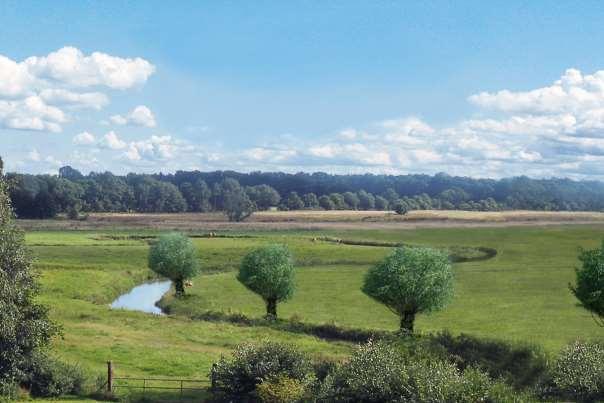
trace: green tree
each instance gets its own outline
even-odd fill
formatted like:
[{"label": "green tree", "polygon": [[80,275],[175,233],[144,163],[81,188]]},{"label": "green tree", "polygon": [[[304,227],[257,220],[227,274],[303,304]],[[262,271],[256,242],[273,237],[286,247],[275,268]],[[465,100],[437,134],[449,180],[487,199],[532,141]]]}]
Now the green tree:
[{"label": "green tree", "polygon": [[329,197],[333,203],[334,207],[334,209],[339,210],[344,210],[348,208],[347,204],[346,203],[342,194],[338,193],[330,193]]},{"label": "green tree", "polygon": [[361,190],[357,193],[359,200],[359,205],[362,210],[373,210],[375,207],[375,198],[372,194],[365,191],[365,190]]},{"label": "green tree", "polygon": [[400,327],[403,332],[412,334],[416,314],[429,312],[441,309],[449,302],[453,291],[453,272],[447,254],[433,249],[416,247],[418,248],[398,248],[381,262],[369,269],[365,276],[362,291],[369,296],[387,307],[401,318]]},{"label": "green tree", "polygon": [[334,210],[335,206],[333,202],[330,197],[326,195],[323,195],[318,198],[319,206],[325,210]]},{"label": "green tree", "polygon": [[222,194],[223,209],[229,220],[237,222],[242,221],[249,217],[256,209],[255,205],[248,196],[237,180],[230,178],[226,178],[220,186]]},{"label": "green tree", "polygon": [[184,295],[184,281],[190,279],[198,274],[200,268],[196,250],[193,244],[189,238],[182,234],[176,233],[171,233],[160,236],[157,242],[151,246],[149,253],[148,262],[150,268],[156,273],[168,278],[174,282],[177,298]]},{"label": "green tree", "polygon": [[356,193],[350,192],[345,192],[343,195],[345,203],[347,204],[349,208],[353,210],[357,210],[359,208],[360,202],[360,200]]},{"label": "green tree", "polygon": [[33,273],[30,255],[25,246],[24,236],[14,223],[12,210],[7,190],[7,183],[0,169],[0,396],[7,394],[12,386],[21,378],[24,367],[37,351],[48,345],[58,330],[57,326],[49,320],[47,308],[35,302],[39,289]]},{"label": "green tree", "polygon": [[309,209],[315,209],[319,208],[319,201],[317,197],[314,193],[306,193],[308,194],[304,194],[302,198],[304,203],[305,207]]},{"label": "green tree", "polygon": [[381,196],[375,196],[375,209],[381,211],[383,211],[388,209],[388,200]]},{"label": "green tree", "polygon": [[404,200],[400,199],[394,203],[393,208],[396,214],[402,215],[406,215],[409,209],[408,205],[407,204]]},{"label": "green tree", "polygon": [[302,199],[299,196],[297,192],[290,192],[287,197],[286,204],[288,210],[300,210],[304,208],[304,203]]},{"label": "green tree", "polygon": [[293,295],[295,288],[295,270],[289,250],[286,245],[268,245],[254,250],[245,256],[241,264],[237,278],[244,286],[261,296],[266,305],[267,318],[277,318],[277,303],[290,299]]},{"label": "green tree", "polygon": [[255,204],[259,210],[267,210],[271,207],[278,206],[281,199],[279,194],[272,186],[264,185],[251,186],[246,188],[246,192],[249,197]]},{"label": "green tree", "polygon": [[581,267],[576,269],[576,286],[570,286],[572,292],[579,301],[583,307],[592,313],[597,323],[604,327],[604,240],[601,247],[591,250],[581,250],[578,258],[582,263]]}]

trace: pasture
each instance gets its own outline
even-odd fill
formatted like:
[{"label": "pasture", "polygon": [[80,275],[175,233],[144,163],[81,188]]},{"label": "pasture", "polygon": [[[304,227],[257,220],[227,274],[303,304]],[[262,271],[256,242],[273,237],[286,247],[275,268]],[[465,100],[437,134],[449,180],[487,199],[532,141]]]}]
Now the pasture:
[{"label": "pasture", "polygon": [[338,357],[348,354],[354,345],[340,341],[327,341],[311,336],[258,326],[244,326],[215,321],[191,320],[193,316],[208,311],[243,314],[251,318],[260,318],[264,313],[263,301],[237,282],[235,275],[240,260],[246,252],[257,246],[273,242],[289,244],[297,264],[297,292],[292,300],[278,306],[279,316],[313,324],[332,323],[348,328],[394,330],[398,328],[398,319],[385,308],[362,294],[360,288],[365,270],[391,251],[389,247],[352,245],[321,241],[320,236],[336,237],[348,240],[402,243],[446,248],[463,246],[495,248],[498,253],[492,259],[455,264],[455,296],[451,305],[442,312],[418,317],[416,328],[421,333],[443,330],[493,338],[534,343],[553,354],[568,342],[577,339],[601,339],[602,331],[587,312],[578,307],[567,286],[573,280],[579,247],[596,247],[604,236],[604,224],[581,225],[457,227],[405,229],[398,228],[336,229],[328,227],[305,230],[251,230],[244,227],[218,232],[216,237],[206,237],[207,231],[192,231],[204,272],[194,280],[186,298],[177,302],[168,294],[161,304],[171,312],[170,316],[159,317],[136,312],[110,310],[109,305],[114,298],[151,277],[147,264],[148,241],[157,234],[156,230],[135,229],[70,231],[64,230],[33,231],[27,232],[27,242],[36,258],[36,267],[40,273],[43,301],[50,306],[52,317],[64,326],[63,337],[54,342],[58,355],[70,362],[77,362],[94,373],[102,374],[106,360],[114,360],[117,374],[133,376],[154,376],[205,379],[212,363],[239,343],[267,339],[291,342],[314,355]]}]

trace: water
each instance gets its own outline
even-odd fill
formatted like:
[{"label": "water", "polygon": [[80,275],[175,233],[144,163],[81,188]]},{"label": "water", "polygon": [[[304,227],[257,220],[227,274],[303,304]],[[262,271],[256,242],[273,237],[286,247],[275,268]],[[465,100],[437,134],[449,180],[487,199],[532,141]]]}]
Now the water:
[{"label": "water", "polygon": [[160,315],[163,315],[162,310],[155,305],[170,288],[171,286],[171,282],[166,280],[167,281],[159,281],[143,284],[135,287],[127,293],[120,296],[111,304],[111,308],[116,309],[122,309],[138,311]]}]

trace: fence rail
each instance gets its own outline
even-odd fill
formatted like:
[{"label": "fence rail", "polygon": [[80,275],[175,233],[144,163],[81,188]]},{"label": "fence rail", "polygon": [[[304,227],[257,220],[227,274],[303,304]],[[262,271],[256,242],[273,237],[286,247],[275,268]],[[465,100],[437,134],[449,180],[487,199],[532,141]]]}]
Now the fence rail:
[{"label": "fence rail", "polygon": [[200,391],[206,390],[210,388],[211,384],[210,380],[184,379],[158,378],[128,377],[114,377],[112,361],[107,361],[107,381],[106,383],[107,391],[111,393],[119,389],[138,389],[143,391],[143,393],[147,390],[156,390],[179,391],[182,397],[183,392]]}]

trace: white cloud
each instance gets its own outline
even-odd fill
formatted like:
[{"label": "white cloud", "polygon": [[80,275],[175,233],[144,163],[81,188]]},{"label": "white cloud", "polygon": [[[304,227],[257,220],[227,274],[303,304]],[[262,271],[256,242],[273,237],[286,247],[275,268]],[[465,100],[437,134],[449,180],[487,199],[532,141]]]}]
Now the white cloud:
[{"label": "white cloud", "polygon": [[128,150],[123,154],[127,159],[132,161],[149,160],[153,161],[158,160],[169,160],[176,157],[176,153],[186,147],[180,142],[175,140],[170,136],[152,136],[145,140],[131,142],[128,146]]},{"label": "white cloud", "polygon": [[77,108],[87,108],[99,110],[106,106],[109,102],[109,98],[105,94],[98,92],[82,93],[78,93],[63,89],[58,89],[45,89],[40,92],[40,97],[47,103],[55,105],[64,105]]},{"label": "white cloud", "polygon": [[119,150],[123,149],[127,147],[127,143],[119,138],[117,134],[113,130],[104,135],[103,139],[101,143],[102,146],[114,150]]},{"label": "white cloud", "polygon": [[73,143],[77,145],[90,145],[95,144],[96,140],[95,136],[91,133],[85,131],[80,133],[73,137]]},{"label": "white cloud", "polygon": [[122,58],[95,51],[89,56],[84,55],[79,49],[72,47],[64,47],[46,56],[39,57],[33,56],[28,58],[23,62],[30,73],[41,78],[54,80],[61,83],[76,87],[105,86],[114,89],[127,89],[137,85],[144,84],[155,71],[155,67],[145,59],[139,58]]},{"label": "white cloud", "polygon": [[41,160],[41,157],[39,153],[36,149],[32,149],[28,154],[28,157],[31,161],[38,162]]},{"label": "white cloud", "polygon": [[39,96],[31,96],[21,100],[10,101],[0,100],[0,124],[6,128],[25,130],[32,130],[58,132],[62,130],[61,124],[66,122],[67,118],[63,111],[58,108],[47,105]]},{"label": "white cloud", "polygon": [[120,125],[124,125],[128,124],[138,126],[142,126],[152,128],[156,126],[156,122],[155,117],[151,110],[147,107],[143,105],[140,105],[136,107],[125,116],[119,115],[114,115],[110,117],[110,121],[115,124]]},{"label": "white cloud", "polygon": [[[31,56],[20,63],[0,54],[0,125],[6,128],[24,130],[60,132],[63,124],[71,120],[65,112],[84,108],[98,110],[106,106],[109,102],[108,96],[100,91],[81,92],[81,88],[91,87],[123,90],[144,84],[155,71],[155,66],[141,58],[122,58],[99,52],[86,55],[74,47],[64,47],[45,56]],[[147,115],[143,109],[132,116],[134,124],[154,125],[153,115]]]}]

